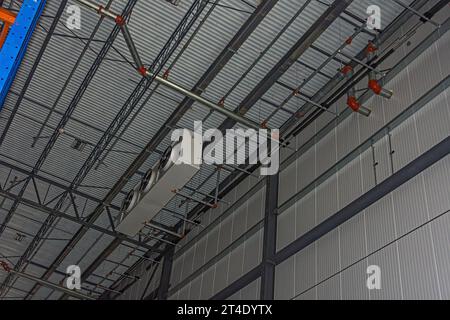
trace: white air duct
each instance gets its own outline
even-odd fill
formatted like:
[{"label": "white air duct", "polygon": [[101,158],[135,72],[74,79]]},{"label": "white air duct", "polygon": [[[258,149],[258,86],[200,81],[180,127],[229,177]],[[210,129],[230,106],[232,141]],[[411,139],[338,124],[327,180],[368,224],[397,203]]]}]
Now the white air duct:
[{"label": "white air duct", "polygon": [[164,208],[175,195],[174,190],[182,189],[194,176],[200,170],[199,165],[194,164],[195,154],[194,150],[201,150],[202,144],[202,140],[194,140],[192,132],[185,130],[182,141],[176,143],[168,148],[163,154],[158,163],[143,176],[140,183],[133,188],[123,202],[121,218],[116,230],[126,235],[133,237],[163,208]]}]

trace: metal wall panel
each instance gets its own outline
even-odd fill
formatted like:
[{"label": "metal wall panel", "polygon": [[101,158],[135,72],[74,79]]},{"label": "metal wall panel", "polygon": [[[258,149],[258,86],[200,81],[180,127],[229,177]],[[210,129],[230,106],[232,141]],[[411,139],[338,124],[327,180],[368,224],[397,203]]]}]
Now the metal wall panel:
[{"label": "metal wall panel", "polygon": [[317,299],[320,300],[340,300],[341,298],[341,285],[340,274],[339,274],[335,276],[322,283],[320,283],[317,287]]},{"label": "metal wall panel", "polygon": [[283,203],[291,198],[297,191],[297,173],[296,175],[297,167],[297,162],[298,161],[294,162],[287,168],[280,173],[279,184],[279,194],[278,198],[279,198],[278,202]]},{"label": "metal wall panel", "polygon": [[340,230],[336,229],[317,241],[317,281],[321,282],[340,270],[340,244],[339,240],[340,234]]},{"label": "metal wall panel", "polygon": [[275,279],[274,298],[278,300],[286,300],[292,298],[295,294],[295,278],[296,274],[295,263],[295,256],[293,256],[288,259],[276,267],[275,272]]},{"label": "metal wall panel", "polygon": [[297,204],[294,204],[280,216],[277,221],[277,252],[283,248],[287,245],[293,242],[296,238],[296,226]]},{"label": "metal wall panel", "polygon": [[201,289],[202,281],[202,276],[199,276],[192,281],[190,285],[190,291],[189,300],[199,300],[200,298]]},{"label": "metal wall panel", "polygon": [[341,276],[342,288],[342,300],[368,300],[370,292],[367,290],[366,283],[367,278],[366,275],[367,265],[367,261],[365,260],[360,262],[355,265],[353,265],[344,271],[343,271]]},{"label": "metal wall panel", "polygon": [[317,177],[316,168],[317,167],[316,162],[316,147],[314,147],[305,152],[298,160],[297,171],[297,186],[298,190],[297,191],[302,189],[308,185]]},{"label": "metal wall panel", "polygon": [[215,294],[223,289],[227,286],[228,282],[228,269],[230,261],[230,255],[227,255],[216,264],[215,269],[214,286],[214,290],[213,294]]},{"label": "metal wall panel", "polygon": [[[448,267],[450,264],[450,252],[447,244],[450,243],[450,233],[448,232],[450,224],[450,216],[447,214],[440,219],[433,221],[430,225],[430,231],[432,235],[432,240],[435,245],[434,246],[435,250],[434,253],[436,257],[436,266],[438,279],[439,285],[440,283],[441,298],[445,300],[450,300],[450,274],[448,271]],[[450,209],[450,205],[446,207]]]},{"label": "metal wall panel", "polygon": [[359,260],[359,259],[367,254],[366,236],[365,229],[366,229],[365,222],[365,214],[360,214],[351,219],[345,223],[340,227],[340,258],[341,268],[344,269],[348,267]]},{"label": "metal wall panel", "polygon": [[337,175],[335,174],[330,178],[320,185],[317,189],[316,193],[317,213],[317,223],[321,223],[328,218],[338,210],[338,203],[337,180]]},{"label": "metal wall panel", "polygon": [[428,217],[423,190],[422,176],[419,175],[394,191],[393,196],[394,213],[397,236],[405,234],[428,220]]},{"label": "metal wall panel", "polygon": [[431,240],[431,235],[429,226],[420,229],[404,238],[398,242],[398,246],[401,276],[404,299],[440,299],[440,290],[436,270],[436,264],[434,254],[434,249]]},{"label": "metal wall panel", "polygon": [[[317,279],[317,260],[316,256],[317,246],[315,243],[306,248],[300,252],[295,256],[295,279],[290,279],[295,281],[295,295],[301,295],[311,290],[309,289],[315,286]],[[314,293],[314,299],[315,297],[315,291]]]},{"label": "metal wall panel", "polygon": [[316,226],[317,221],[316,212],[316,189],[307,195],[299,201],[296,205],[297,206],[296,213],[297,213],[296,220],[296,236],[297,238],[301,236],[312,229],[312,228]]}]

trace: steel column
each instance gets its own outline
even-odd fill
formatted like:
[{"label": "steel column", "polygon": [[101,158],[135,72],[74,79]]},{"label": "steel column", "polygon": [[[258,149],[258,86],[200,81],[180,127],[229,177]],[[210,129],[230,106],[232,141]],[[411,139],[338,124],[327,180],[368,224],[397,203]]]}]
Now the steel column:
[{"label": "steel column", "polygon": [[279,174],[267,177],[265,207],[264,233],[262,265],[261,288],[260,294],[261,300],[274,300],[275,269],[274,257],[276,253],[277,225],[277,211],[278,205],[279,183]]}]

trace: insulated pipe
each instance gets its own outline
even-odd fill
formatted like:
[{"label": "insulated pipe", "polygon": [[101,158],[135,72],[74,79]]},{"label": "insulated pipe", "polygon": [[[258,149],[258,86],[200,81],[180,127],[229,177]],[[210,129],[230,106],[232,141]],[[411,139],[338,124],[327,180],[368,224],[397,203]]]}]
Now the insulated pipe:
[{"label": "insulated pipe", "polygon": [[131,53],[137,70],[142,76],[153,77],[157,82],[182,94],[229,118],[250,128],[257,130],[261,129],[261,125],[243,117],[231,111],[196,94],[191,91],[169,81],[166,78],[155,75],[145,68],[129,31],[126,23],[121,16],[116,14],[111,11],[106,9],[99,5],[87,0],[76,0],[79,2],[101,14],[102,14],[115,20],[120,26],[126,43]]},{"label": "insulated pipe", "polygon": [[0,262],[0,265],[3,267],[6,272],[14,274],[17,276],[39,283],[42,285],[52,289],[60,291],[65,293],[76,298],[84,300],[97,300],[92,297],[83,294],[69,289],[55,284],[28,274],[16,271],[15,270],[10,268],[7,263],[3,262]]}]

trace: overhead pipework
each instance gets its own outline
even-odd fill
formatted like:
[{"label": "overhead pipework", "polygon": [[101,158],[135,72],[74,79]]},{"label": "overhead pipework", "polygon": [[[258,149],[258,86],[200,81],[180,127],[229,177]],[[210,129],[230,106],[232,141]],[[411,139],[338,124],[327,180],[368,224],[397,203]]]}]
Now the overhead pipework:
[{"label": "overhead pipework", "polygon": [[[377,79],[377,73],[373,70],[372,69],[369,73],[369,78],[368,87],[376,94],[388,99],[392,98],[393,94],[393,92],[384,88]],[[367,63],[370,64],[370,62],[374,60],[376,52],[378,51],[378,48],[374,43],[370,42],[369,43],[366,50],[367,58]]]},{"label": "overhead pipework", "polygon": [[[347,95],[347,105],[355,112],[359,113],[364,116],[369,117],[371,113],[372,112],[370,108],[363,106],[359,101],[356,96],[356,89],[353,85],[348,92]],[[345,65],[341,70],[342,75],[351,82],[354,75],[354,70],[352,66],[348,65]]]},{"label": "overhead pipework", "polygon": [[144,77],[152,78],[160,84],[184,95],[211,109],[248,127],[253,129],[258,130],[263,126],[234,112],[226,108],[220,103],[215,103],[179,85],[174,83],[168,79],[169,74],[167,72],[162,76],[152,73],[152,70],[148,70],[143,63],[138,52],[128,28],[127,23],[123,17],[111,11],[106,9],[102,6],[87,0],[76,0],[80,3],[94,10],[98,13],[115,21],[120,26],[124,39],[133,59],[137,71]]},{"label": "overhead pipework", "polygon": [[[376,52],[378,51],[378,47],[372,42],[369,42],[365,50],[366,55],[367,63],[365,63],[356,59],[351,59],[361,65],[369,71],[368,80],[368,88],[375,94],[387,99],[391,99],[393,95],[393,92],[383,87],[380,80],[377,79],[377,75],[381,74],[380,72],[371,66],[371,64],[376,58]],[[348,107],[364,116],[368,117],[372,112],[370,108],[363,106],[359,100],[356,95],[357,90],[353,84],[347,93],[347,103]],[[353,81],[354,73],[354,68],[349,64],[343,67],[340,71],[341,75],[345,78],[350,82]],[[352,42],[348,40],[348,45]]]}]

